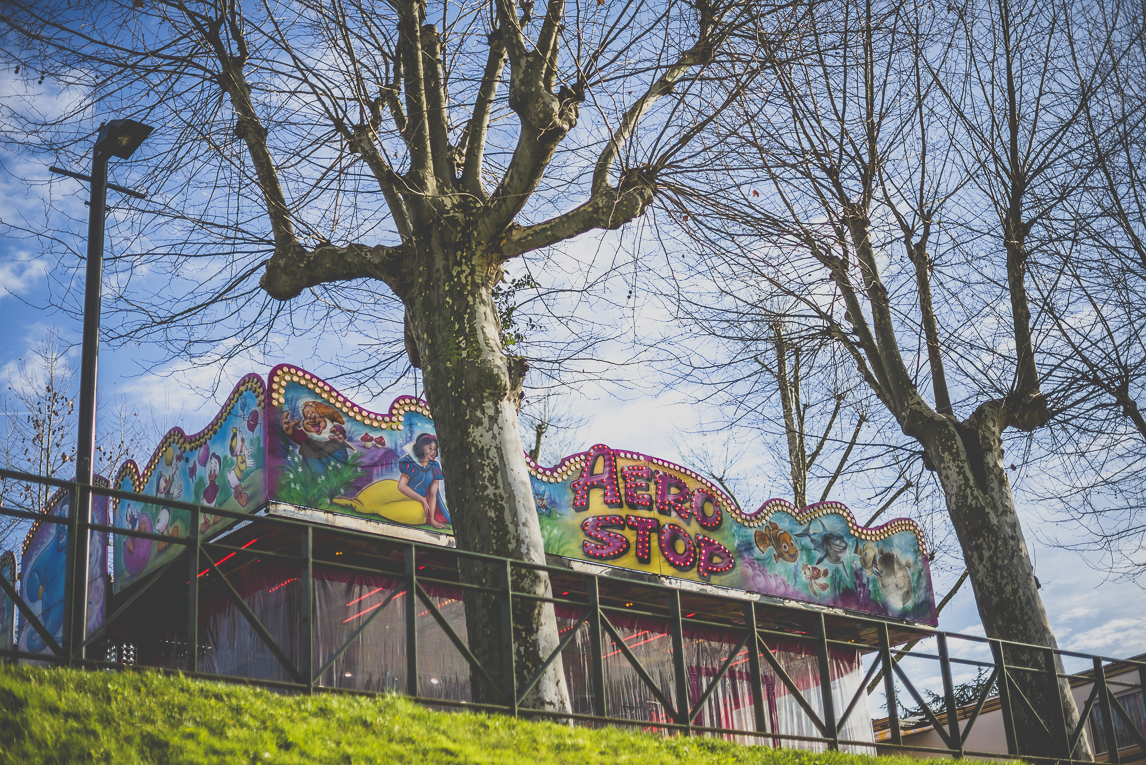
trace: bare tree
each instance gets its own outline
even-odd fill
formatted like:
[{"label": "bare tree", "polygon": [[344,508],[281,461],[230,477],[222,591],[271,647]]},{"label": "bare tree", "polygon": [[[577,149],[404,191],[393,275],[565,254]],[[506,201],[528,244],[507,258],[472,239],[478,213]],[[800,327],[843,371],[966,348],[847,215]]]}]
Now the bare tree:
[{"label": "bare tree", "polygon": [[[405,348],[412,364],[421,370],[438,431],[460,548],[543,564],[544,554],[516,420],[525,360],[504,350],[493,293],[507,262],[593,230],[615,229],[642,215],[656,197],[665,174],[685,171],[694,139],[742,88],[713,83],[710,73],[732,31],[748,26],[738,50],[772,17],[731,0],[587,1],[437,3],[408,0],[259,1],[191,0],[81,3],[9,2],[0,12],[6,32],[5,57],[58,84],[75,102],[58,119],[38,119],[9,107],[6,119],[49,149],[79,160],[91,133],[80,125],[94,109],[165,126],[146,148],[150,186],[166,195],[164,206],[145,208],[154,224],[164,223],[175,247],[127,238],[114,256],[126,286],[131,265],[165,269],[175,280],[121,305],[144,306],[121,331],[152,332],[188,350],[228,329],[230,349],[258,345],[271,333],[271,320],[304,324],[372,305],[375,314],[400,303]],[[558,643],[552,610],[518,597],[515,669],[522,688]],[[467,628],[483,666],[496,675],[501,667],[498,612],[479,598],[467,599]],[[551,665],[522,704],[565,711],[568,705],[560,669]],[[512,587],[525,595],[548,595],[548,578],[518,568]],[[495,584],[494,571],[472,565],[462,574],[474,582]],[[754,69],[752,51],[734,68],[742,84]],[[493,698],[481,683],[474,683],[477,700]],[[169,297],[181,284],[187,300]]]},{"label": "bare tree", "polygon": [[1032,275],[1039,304],[1051,329],[1041,348],[1052,387],[1048,397],[1052,410],[1069,413],[1070,427],[1050,429],[1049,444],[1034,442],[1028,449],[1030,460],[1054,479],[1041,488],[1039,502],[1056,509],[1060,518],[1076,521],[1083,531],[1057,543],[1087,552],[1085,559],[1104,572],[1135,580],[1146,574],[1146,485],[1140,480],[1146,461],[1146,352],[1141,329],[1146,323],[1146,181],[1141,170],[1146,153],[1146,8],[1138,3],[1107,2],[1090,9],[1085,23],[1113,40],[1130,34],[1131,44],[1124,49],[1074,50],[1075,67],[1097,68],[1103,75],[1082,105],[1079,121],[1086,143],[1087,180],[1058,213],[1057,226],[1074,234],[1045,243],[1046,256]]},{"label": "bare tree", "polygon": [[[75,397],[75,369],[66,356],[66,349],[55,332],[32,348],[28,358],[18,358],[14,378],[9,380],[1,408],[4,419],[3,428],[2,457],[6,465],[38,475],[57,478],[68,478],[73,471],[75,440],[74,421]],[[38,513],[44,513],[54,487],[0,479],[0,501]]]},{"label": "bare tree", "polygon": [[[1055,268],[1078,227],[1063,225],[1064,214],[1093,181],[1095,166],[1085,116],[1115,69],[1140,50],[1140,26],[1108,5],[1053,0],[946,3],[866,0],[813,10],[799,32],[767,50],[774,84],[739,114],[712,152],[724,151],[724,193],[680,188],[678,202],[689,215],[688,232],[705,245],[703,279],[717,279],[732,315],[757,314],[831,336],[848,355],[866,385],[901,432],[921,447],[921,457],[941,486],[988,636],[1043,646],[1055,646],[1026,547],[1009,476],[1023,461],[1005,454],[1004,439],[1028,444],[1051,420],[1068,429],[1074,412],[1094,397],[1056,388],[1061,359],[1044,354],[1053,334],[1044,299],[1030,289],[1032,269]],[[1007,652],[1009,660],[1045,673],[1015,680],[1029,703],[1016,716],[1022,754],[1060,758],[1072,754],[1069,743],[1045,733],[1062,713],[1073,726],[1079,719],[1066,683],[1051,684],[1046,654]],[[764,290],[792,307],[776,317],[751,299]],[[1091,23],[1109,10],[1108,24]]]},{"label": "bare tree", "polygon": [[569,398],[562,397],[559,390],[551,389],[539,393],[524,401],[521,413],[521,424],[523,432],[523,439],[529,446],[527,453],[536,464],[548,466],[555,465],[563,458],[586,446],[576,440],[580,430],[588,419],[576,411]]},{"label": "bare tree", "polygon": [[[26,357],[17,360],[14,376],[8,382],[7,391],[0,400],[0,461],[7,467],[36,475],[65,480],[73,478],[76,440],[75,409],[77,370],[68,346],[54,329],[34,345]],[[107,477],[126,458],[140,433],[137,415],[119,398],[112,409],[112,415],[102,421],[96,455],[96,471]],[[56,488],[46,484],[0,479],[0,504],[43,514]],[[29,526],[26,521],[5,518],[5,525],[0,528],[0,548],[12,547]]]}]

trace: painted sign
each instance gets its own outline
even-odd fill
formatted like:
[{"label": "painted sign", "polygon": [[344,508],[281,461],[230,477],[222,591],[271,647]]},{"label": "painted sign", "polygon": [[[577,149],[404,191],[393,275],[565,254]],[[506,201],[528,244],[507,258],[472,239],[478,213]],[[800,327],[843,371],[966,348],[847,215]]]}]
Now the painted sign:
[{"label": "painted sign", "polygon": [[[240,380],[219,413],[205,429],[189,437],[180,427],[168,432],[142,471],[134,461],[127,461],[118,472],[114,485],[120,490],[153,496],[161,500],[175,500],[239,512],[254,510],[266,502],[266,451],[263,444],[265,389],[260,375],[250,374]],[[177,556],[183,545],[118,535],[114,537],[115,591],[120,591]],[[164,506],[157,502],[117,501],[114,510],[115,526],[173,537],[186,537],[191,519],[191,511]],[[230,521],[207,511],[201,515],[200,532],[206,534],[223,527]]]},{"label": "painted sign", "polygon": [[[698,473],[652,456],[597,445],[550,468],[529,463],[534,494],[546,551],[550,554],[878,615],[936,624],[925,540],[916,523],[902,518],[871,529],[860,527],[844,504],[829,501],[798,509],[783,500],[771,499],[753,512],[743,512],[729,496]],[[446,533],[452,532],[433,420],[425,403],[412,397],[399,397],[383,415],[360,407],[320,378],[297,367],[283,365],[271,370],[267,416],[269,498],[281,502]]]},{"label": "painted sign", "polygon": [[555,468],[531,466],[535,498],[547,553],[857,611],[936,624],[925,539],[915,522],[901,518],[871,529],[860,527],[846,507],[838,502],[818,503],[799,510],[784,500],[770,499],[754,512],[745,513],[724,492],[696,472],[654,457],[597,444],[586,452],[566,458]]},{"label": "painted sign", "polygon": [[[64,604],[67,541],[69,532],[65,524],[36,521],[24,541],[21,565],[21,595],[29,608],[59,644],[63,639]],[[107,603],[108,538],[106,532],[92,530],[89,542],[87,626],[89,634],[103,622]],[[19,650],[32,653],[51,652],[48,644],[26,619],[21,618],[17,644]],[[49,500],[47,515],[66,517],[71,513],[72,494],[61,489]],[[91,522],[104,525],[108,524],[108,503],[106,497],[94,495]],[[100,478],[101,485],[107,486],[106,480]]]},{"label": "painted sign", "polygon": [[304,370],[282,364],[271,371],[268,385],[270,398],[267,421],[269,496],[277,501],[317,509],[450,533],[452,527],[444,490],[444,480],[434,424],[423,401],[410,397],[397,398],[385,414],[376,414],[354,404],[327,383]]},{"label": "painted sign", "polygon": [[[0,592],[0,649],[12,650],[15,644],[15,602],[5,592]],[[6,550],[0,557],[0,576],[13,585],[17,583],[16,574],[16,562],[15,553]]]},{"label": "painted sign", "polygon": [[[529,463],[535,502],[548,554],[935,625],[934,601],[924,538],[916,523],[902,518],[874,528],[861,528],[844,505],[830,501],[799,509],[780,499],[770,500],[753,512],[743,512],[725,492],[696,472],[654,457],[599,444],[550,468]],[[426,403],[412,397],[400,397],[382,414],[361,407],[319,377],[293,365],[279,365],[271,370],[265,390],[258,375],[245,376],[210,426],[190,438],[177,428],[168,434],[142,472],[131,461],[122,468],[115,484],[126,491],[248,512],[268,500],[356,517],[450,534],[452,525],[435,427]],[[180,545],[115,536],[116,589],[120,590],[179,554]],[[190,513],[152,503],[121,502],[115,510],[116,525],[169,536],[186,536]],[[205,512],[200,529],[205,534],[224,527],[226,520]]]}]

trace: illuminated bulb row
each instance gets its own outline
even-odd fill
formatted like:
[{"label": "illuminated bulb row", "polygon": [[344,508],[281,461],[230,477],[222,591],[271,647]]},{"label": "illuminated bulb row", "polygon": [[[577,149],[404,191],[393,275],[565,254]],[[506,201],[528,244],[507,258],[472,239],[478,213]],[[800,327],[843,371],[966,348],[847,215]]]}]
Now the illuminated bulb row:
[{"label": "illuminated bulb row", "polygon": [[[586,454],[587,464],[583,467],[582,476],[571,485],[574,493],[572,505],[575,510],[582,510],[588,506],[590,491],[598,487],[604,491],[604,503],[609,507],[620,507],[622,503],[620,488],[617,477],[616,454],[604,444],[596,444]],[[596,465],[598,458],[604,461],[602,472],[589,475]]]},{"label": "illuminated bulb row", "polygon": [[0,576],[4,576],[8,581],[14,584],[16,581],[16,559],[14,553],[10,551],[5,551],[0,557]]},{"label": "illuminated bulb row", "polygon": [[866,541],[883,541],[900,532],[909,531],[915,535],[922,553],[926,552],[926,540],[921,528],[911,519],[899,518],[872,530],[858,525],[849,509],[841,503],[832,501],[820,503],[810,506],[803,511],[797,510],[793,504],[783,499],[773,499],[766,502],[756,511],[750,515],[734,514],[739,522],[746,527],[754,527],[763,526],[777,510],[782,510],[792,515],[800,524],[806,524],[819,517],[830,514],[837,514],[843,516],[851,532],[857,537]]},{"label": "illuminated bulb row", "polygon": [[380,415],[357,405],[319,378],[305,371],[291,367],[282,367],[271,383],[272,405],[281,406],[285,400],[285,390],[287,383],[292,382],[302,385],[353,419],[368,426],[383,429],[402,430],[402,418],[408,412],[417,412],[429,418],[433,418],[426,403],[414,397],[401,396],[392,403],[389,415]]},{"label": "illuminated bulb row", "polygon": [[141,483],[145,485],[161,456],[168,446],[175,448],[182,442],[182,451],[186,453],[196,450],[217,433],[231,413],[233,407],[244,393],[249,391],[255,394],[258,410],[265,410],[265,402],[262,381],[258,375],[251,374],[245,377],[235,388],[213,422],[204,430],[189,439],[181,428],[177,427],[169,431],[151,458],[141,477]]},{"label": "illuminated bulb row", "polygon": [[582,471],[585,460],[584,454],[568,457],[555,467],[551,468],[544,468],[539,466],[527,457],[527,462],[531,476],[547,483],[559,483],[569,479],[573,474]]},{"label": "illuminated bulb row", "polygon": [[662,459],[635,452],[618,451],[617,456],[621,458],[649,462],[682,473],[695,480],[711,491],[713,495],[721,497],[730,508],[736,506],[727,495],[717,487],[712,485],[707,478],[690,469]]},{"label": "illuminated bulb row", "polygon": [[[696,561],[696,550],[693,540],[684,528],[674,523],[664,523],[659,534],[660,548],[663,556],[673,567],[683,571],[691,569]],[[676,542],[680,538],[684,543],[686,549],[682,552],[678,552],[676,548]]]},{"label": "illuminated bulb row", "polygon": [[[27,549],[43,522],[40,520],[35,520],[25,537],[21,547],[21,556],[25,555]],[[68,493],[66,489],[60,488],[48,499],[46,515],[53,515],[63,495]],[[53,524],[53,526],[58,526],[58,524]]]},{"label": "illuminated bulb row", "polygon": [[609,560],[623,556],[628,550],[630,546],[629,540],[622,534],[605,530],[611,528],[624,528],[626,524],[625,518],[619,515],[604,515],[587,518],[581,525],[583,532],[594,541],[586,540],[582,541],[582,551],[591,558]]}]

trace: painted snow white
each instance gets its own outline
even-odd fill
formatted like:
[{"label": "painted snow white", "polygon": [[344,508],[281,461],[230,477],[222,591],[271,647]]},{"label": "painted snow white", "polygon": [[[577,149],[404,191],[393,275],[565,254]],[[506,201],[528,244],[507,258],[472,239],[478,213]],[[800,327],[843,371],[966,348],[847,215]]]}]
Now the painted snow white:
[{"label": "painted snow white", "polygon": [[364,487],[355,496],[335,497],[332,504],[347,508],[357,513],[379,516],[389,521],[405,525],[426,525],[438,530],[449,527],[450,519],[441,490],[444,475],[438,460],[438,439],[433,433],[421,433],[410,447],[413,456],[405,455],[398,462],[399,480],[386,479],[378,480]]},{"label": "painted snow white", "polygon": [[436,436],[430,433],[422,433],[417,437],[412,448],[413,458],[403,455],[398,466],[400,474],[398,485],[399,492],[421,503],[425,511],[425,523],[435,528],[445,528],[450,520],[440,489],[444,476],[438,460],[438,444]]}]

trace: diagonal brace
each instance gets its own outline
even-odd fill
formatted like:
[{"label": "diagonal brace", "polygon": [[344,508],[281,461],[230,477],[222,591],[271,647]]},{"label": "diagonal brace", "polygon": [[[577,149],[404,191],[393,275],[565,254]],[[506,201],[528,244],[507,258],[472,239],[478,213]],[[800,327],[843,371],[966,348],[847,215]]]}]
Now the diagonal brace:
[{"label": "diagonal brace", "polygon": [[689,712],[689,720],[694,719],[714,692],[719,684],[723,679],[732,665],[732,661],[746,644],[750,636],[749,634],[745,634],[738,643],[731,651],[718,672],[707,686],[695,705]]},{"label": "diagonal brace", "polygon": [[925,713],[935,732],[939,734],[947,749],[953,749],[953,743],[950,738],[948,733],[938,719],[929,706],[922,698],[899,665],[895,664],[893,668],[915,701]]},{"label": "diagonal brace", "polygon": [[297,683],[306,685],[306,680],[297,669],[292,661],[284,652],[226,577],[222,573],[211,556],[204,549],[203,553],[210,569],[216,573],[224,584],[231,600],[275,657]]},{"label": "diagonal brace", "polygon": [[824,737],[827,737],[826,726],[820,716],[812,707],[767,644],[757,636],[757,644],[762,656],[766,659],[773,671],[789,690],[792,696]]},{"label": "diagonal brace", "polygon": [[465,643],[457,634],[453,628],[441,613],[421,585],[415,582],[417,596],[427,607],[431,615],[473,669],[477,670],[480,676],[500,695],[504,695],[501,688],[489,675],[481,663],[473,654]]},{"label": "diagonal brace", "polygon": [[549,667],[555,661],[574,638],[582,625],[586,623],[590,613],[588,608],[575,625],[568,630],[565,638],[561,640],[559,644],[519,693],[517,699],[519,704],[528,693],[537,683]]},{"label": "diagonal brace", "polygon": [[633,667],[641,679],[648,687],[655,697],[671,714],[675,722],[682,725],[687,724],[685,720],[680,720],[680,714],[658,686],[604,614],[600,615],[602,627],[611,635],[623,654]]},{"label": "diagonal brace", "polygon": [[407,592],[407,589],[395,589],[380,606],[376,607],[374,611],[364,620],[346,640],[343,644],[322,666],[314,675],[314,680],[318,680],[356,640],[376,617],[385,610],[396,597]]}]

